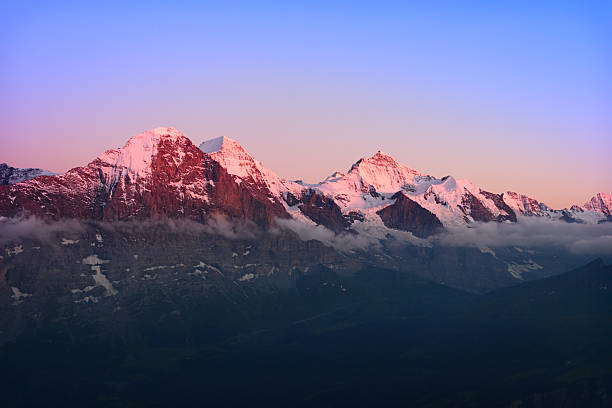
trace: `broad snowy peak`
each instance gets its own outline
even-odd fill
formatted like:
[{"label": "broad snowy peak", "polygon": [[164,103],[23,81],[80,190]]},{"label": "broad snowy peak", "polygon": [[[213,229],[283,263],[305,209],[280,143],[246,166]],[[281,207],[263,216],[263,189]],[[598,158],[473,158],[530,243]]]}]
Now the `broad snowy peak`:
[{"label": "broad snowy peak", "polygon": [[109,150],[97,158],[101,162],[107,164],[116,169],[125,169],[134,176],[139,177],[150,175],[152,161],[159,151],[159,146],[162,141],[177,146],[176,153],[174,160],[179,162],[182,158],[185,152],[181,149],[189,140],[181,132],[172,127],[159,127],[154,129],[145,131],[130,138],[123,148]]}]

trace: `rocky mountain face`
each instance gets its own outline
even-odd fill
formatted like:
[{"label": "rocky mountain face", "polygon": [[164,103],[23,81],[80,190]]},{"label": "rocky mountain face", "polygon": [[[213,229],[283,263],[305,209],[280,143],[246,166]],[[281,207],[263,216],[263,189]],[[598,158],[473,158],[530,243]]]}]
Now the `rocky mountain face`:
[{"label": "rocky mountain face", "polygon": [[271,202],[263,194],[241,187],[222,165],[200,150],[188,138],[173,128],[158,128],[132,137],[122,149],[109,150],[85,166],[75,168],[62,175],[41,177],[13,185],[0,187],[0,214],[6,217],[29,215],[52,219],[71,218],[102,220],[146,219],[163,217],[188,219],[202,221],[208,216],[220,213],[232,218],[244,218],[259,224],[270,224],[274,218],[288,216],[279,202]]},{"label": "rocky mountain face", "polygon": [[28,180],[32,179],[39,176],[51,176],[55,174],[46,170],[41,169],[37,168],[18,168],[12,167],[4,163],[0,163],[0,185],[9,185],[19,183]]},{"label": "rocky mountain face", "polygon": [[391,197],[396,201],[391,205],[387,206],[377,212],[386,227],[400,229],[412,232],[415,236],[422,237],[426,237],[434,234],[443,228],[442,224],[435,215],[421,206],[401,192],[399,192]]}]

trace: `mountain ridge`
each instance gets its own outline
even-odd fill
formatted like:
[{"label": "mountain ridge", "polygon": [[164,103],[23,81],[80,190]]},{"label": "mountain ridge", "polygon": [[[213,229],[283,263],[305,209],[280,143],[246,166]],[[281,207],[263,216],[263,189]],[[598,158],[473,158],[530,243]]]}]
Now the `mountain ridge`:
[{"label": "mountain ridge", "polygon": [[[571,222],[596,223],[611,220],[612,194],[599,193],[584,205],[561,210],[554,210],[532,198],[512,192],[492,193],[481,189],[469,181],[448,176],[437,178],[406,166],[380,149],[372,157],[363,157],[353,164],[347,173],[337,172],[316,185],[286,180],[264,166],[236,141],[224,136],[205,141],[198,147],[184,134],[172,127],[159,127],[132,136],[122,148],[108,150],[86,165],[74,168],[61,175],[37,177],[0,188],[0,216],[34,215],[53,218],[120,219],[157,217],[186,218],[201,221],[214,214],[249,220],[261,225],[272,226],[276,218],[292,218],[307,224],[321,225],[337,233],[352,229],[355,223],[384,224],[384,228],[403,229],[422,237],[446,227],[481,222],[517,222],[517,216],[534,216]],[[392,214],[402,219],[389,219]]]}]

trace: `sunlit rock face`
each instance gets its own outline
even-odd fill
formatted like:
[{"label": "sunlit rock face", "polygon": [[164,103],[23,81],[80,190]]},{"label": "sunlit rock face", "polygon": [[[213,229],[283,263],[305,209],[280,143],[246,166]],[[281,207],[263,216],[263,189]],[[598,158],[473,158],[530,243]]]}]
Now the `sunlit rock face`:
[{"label": "sunlit rock face", "polygon": [[221,213],[231,217],[247,218],[259,224],[270,224],[275,217],[286,217],[283,206],[270,200],[259,189],[246,190],[237,183],[218,162],[200,150],[180,132],[172,128],[157,128],[132,137],[123,148],[109,150],[85,166],[75,168],[64,174],[51,177],[41,177],[15,185],[2,187],[0,194],[0,212],[3,216],[32,215],[51,219],[70,218],[105,220],[123,220],[133,218],[184,218],[202,221],[209,214]]}]

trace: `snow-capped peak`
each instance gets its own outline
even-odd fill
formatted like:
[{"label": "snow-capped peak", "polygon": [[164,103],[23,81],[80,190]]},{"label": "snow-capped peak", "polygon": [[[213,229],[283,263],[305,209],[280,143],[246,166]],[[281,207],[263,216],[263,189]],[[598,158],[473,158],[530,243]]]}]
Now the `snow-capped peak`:
[{"label": "snow-capped peak", "polygon": [[236,141],[225,136],[221,136],[204,142],[198,147],[221,165],[230,174],[239,178],[239,183],[243,180],[249,180],[256,185],[265,186],[269,192],[278,198],[280,198],[284,192],[301,188],[297,183],[287,181],[282,179],[272,171],[264,167],[261,162],[256,160]]},{"label": "snow-capped peak", "polygon": [[369,158],[362,158],[352,166],[346,177],[359,177],[363,183],[373,187],[380,192],[394,193],[400,190],[406,185],[414,183],[414,178],[418,176],[425,176],[425,175],[413,169],[406,166],[399,162],[391,156],[379,150],[376,154]]},{"label": "snow-capped peak", "polygon": [[591,198],[588,202],[584,204],[583,208],[592,211],[598,212],[608,216],[612,216],[612,194],[600,192]]},{"label": "snow-capped peak", "polygon": [[[158,127],[133,136],[129,139],[123,148],[109,150],[97,158],[102,162],[106,163],[115,168],[124,168],[134,175],[141,177],[149,173],[153,157],[157,154],[159,144],[162,140],[176,143],[181,140],[188,140],[181,132],[172,127]],[[184,153],[184,152],[179,149],[177,153],[179,161]]]}]

